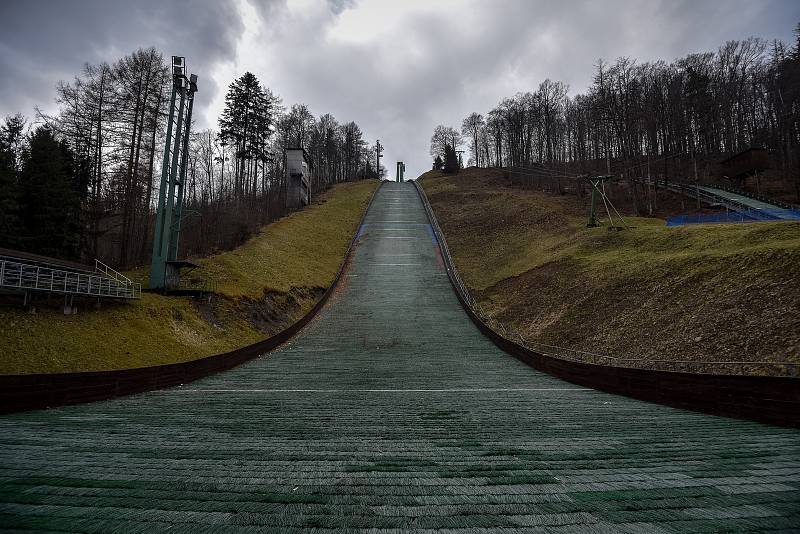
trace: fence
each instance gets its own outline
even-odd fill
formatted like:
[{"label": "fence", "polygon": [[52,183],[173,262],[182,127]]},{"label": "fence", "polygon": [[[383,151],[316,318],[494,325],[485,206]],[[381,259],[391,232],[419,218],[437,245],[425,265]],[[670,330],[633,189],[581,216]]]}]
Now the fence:
[{"label": "fence", "polygon": [[111,298],[132,299],[141,298],[141,285],[132,281],[101,263],[97,262],[97,273],[64,270],[53,267],[29,264],[6,258],[0,258],[0,289],[23,291],[43,292],[82,296]]}]

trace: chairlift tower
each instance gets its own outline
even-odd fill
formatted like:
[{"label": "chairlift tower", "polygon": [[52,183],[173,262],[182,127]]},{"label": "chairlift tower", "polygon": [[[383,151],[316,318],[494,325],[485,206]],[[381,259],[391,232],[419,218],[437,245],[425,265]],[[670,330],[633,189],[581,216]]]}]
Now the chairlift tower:
[{"label": "chairlift tower", "polygon": [[[587,227],[597,227],[601,225],[597,222],[596,209],[596,200],[598,195],[601,198],[609,218],[611,225],[608,229],[620,229],[628,226],[622,217],[613,205],[605,192],[605,182],[609,181],[615,177],[612,175],[599,175],[601,176],[584,177],[580,179],[587,181],[591,187],[591,196]],[[622,227],[614,226],[611,211],[612,209],[616,213],[622,223]]]},{"label": "chairlift tower", "polygon": [[193,74],[187,78],[186,73],[185,58],[180,56],[172,56],[172,87],[163,158],[154,236],[149,288],[154,289],[161,289],[178,286],[181,266],[192,266],[186,262],[177,261],[180,231],[182,221],[188,153],[188,143],[191,126],[194,96],[197,91],[197,76]]}]

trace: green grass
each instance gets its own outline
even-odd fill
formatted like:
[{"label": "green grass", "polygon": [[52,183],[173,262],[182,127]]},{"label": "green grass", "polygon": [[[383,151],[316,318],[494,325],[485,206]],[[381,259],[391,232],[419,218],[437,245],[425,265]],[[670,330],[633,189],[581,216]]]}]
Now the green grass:
[{"label": "green grass", "polygon": [[6,331],[0,340],[0,373],[7,374],[90,371],[139,367],[185,361],[225,351],[254,342],[261,336],[245,319],[229,316],[219,329],[204,321],[189,298],[144,294],[140,301],[118,304],[105,304],[100,310],[82,309],[77,315],[65,316],[57,309],[38,305],[36,314],[27,313],[14,307],[0,308],[0,318]]},{"label": "green grass", "polygon": [[187,297],[168,297],[144,293],[141,300],[127,303],[104,303],[99,311],[86,304],[77,315],[64,316],[55,305],[37,305],[35,314],[26,312],[16,304],[0,307],[0,322],[3,326],[0,342],[0,374],[20,374],[88,371],[131,368],[186,361],[224,352],[253,343],[272,333],[250,320],[250,309],[265,300],[265,293],[272,292],[273,301],[280,307],[284,301],[295,305],[279,311],[284,322],[294,320],[314,305],[314,299],[288,293],[292,291],[329,287],[334,277],[377,181],[337,185],[323,195],[317,203],[265,227],[262,232],[237,249],[199,260],[203,275],[217,281],[221,297],[203,314],[197,302]]},{"label": "green grass", "polygon": [[630,229],[610,232],[608,226],[585,228],[585,205],[572,195],[559,197],[508,185],[499,172],[469,169],[453,177],[434,172],[424,174],[421,181],[433,205],[460,273],[490,318],[534,341],[622,357],[704,361],[800,361],[800,290],[794,281],[800,274],[800,223],[766,223],[667,227],[662,219],[626,216]]},{"label": "green grass", "polygon": [[203,259],[199,262],[205,274],[218,282],[217,291],[229,297],[260,297],[264,291],[288,292],[294,287],[327,287],[331,284],[355,230],[355,226],[376,186],[376,181],[366,181],[338,186],[333,190],[343,194],[325,194],[324,203],[317,209],[304,210],[266,226],[259,235],[240,248]]}]

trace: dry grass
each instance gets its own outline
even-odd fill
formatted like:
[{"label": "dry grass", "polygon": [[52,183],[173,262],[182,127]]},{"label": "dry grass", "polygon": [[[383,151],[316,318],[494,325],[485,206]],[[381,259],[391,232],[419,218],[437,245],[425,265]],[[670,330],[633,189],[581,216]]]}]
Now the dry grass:
[{"label": "dry grass", "polygon": [[630,358],[712,361],[800,361],[800,290],[795,281],[800,273],[800,223],[778,223],[703,225],[669,228],[660,219],[628,218],[632,229],[613,233],[606,228],[585,228],[585,212],[575,197],[557,197],[508,186],[500,174],[471,168],[452,178],[429,172],[421,179],[444,231],[458,269],[486,312],[495,320],[536,342]]}]

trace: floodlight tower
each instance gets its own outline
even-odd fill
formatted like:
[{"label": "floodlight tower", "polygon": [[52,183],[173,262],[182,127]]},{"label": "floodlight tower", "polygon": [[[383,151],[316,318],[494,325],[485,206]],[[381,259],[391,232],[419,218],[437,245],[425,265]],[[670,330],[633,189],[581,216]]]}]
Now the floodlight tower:
[{"label": "floodlight tower", "polygon": [[[180,228],[185,190],[184,186],[188,152],[188,141],[190,132],[194,95],[197,90],[197,76],[186,77],[185,57],[172,56],[172,89],[165,142],[157,211],[154,232],[150,279],[149,288],[154,289],[162,289],[168,285],[168,279],[176,281],[180,267],[177,261]],[[180,101],[176,110],[176,100]]]},{"label": "floodlight tower", "polygon": [[188,104],[185,123],[181,153],[180,174],[179,178],[176,183],[177,188],[176,201],[172,222],[167,261],[172,262],[177,260],[180,233],[182,217],[183,207],[186,191],[185,187],[188,161],[188,146],[192,119],[194,96],[197,91],[197,74],[191,74],[189,78],[187,94]]},{"label": "floodlight tower", "polygon": [[376,171],[379,179],[381,179],[381,174],[380,159],[381,159],[384,147],[381,145],[380,140],[376,140]]}]

